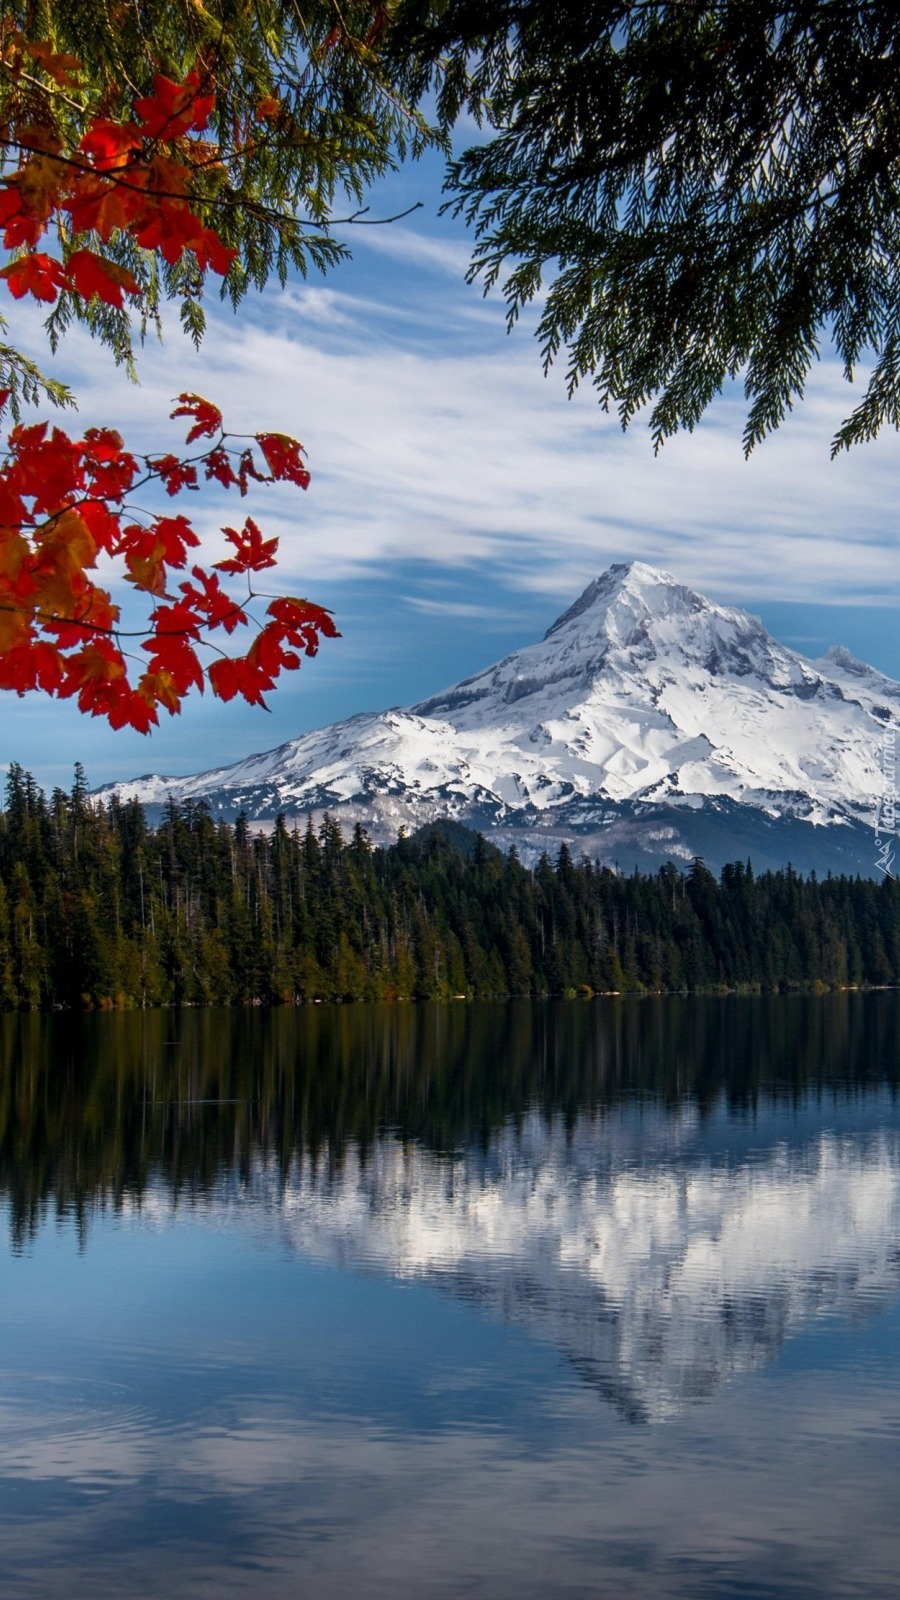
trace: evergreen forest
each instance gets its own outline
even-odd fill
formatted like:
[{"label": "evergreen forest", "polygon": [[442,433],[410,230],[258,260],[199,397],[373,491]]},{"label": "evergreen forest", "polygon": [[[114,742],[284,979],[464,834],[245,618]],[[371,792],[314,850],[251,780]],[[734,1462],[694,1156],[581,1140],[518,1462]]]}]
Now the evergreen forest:
[{"label": "evergreen forest", "polygon": [[734,990],[780,991],[897,984],[900,973],[900,885],[892,878],[801,877],[791,869],[755,875],[750,864],[734,863],[714,877],[701,860],[626,877],[561,848],[531,868],[459,826],[435,825],[384,849],[373,846],[359,825],[346,840],[333,818],[290,828],[281,817],[267,833],[215,820],[202,802],[168,806],[159,825],[151,828],[139,803],[93,800],[79,766],[70,792],[56,789],[48,799],[28,773],[11,765],[0,822],[0,1010],[476,998]]}]

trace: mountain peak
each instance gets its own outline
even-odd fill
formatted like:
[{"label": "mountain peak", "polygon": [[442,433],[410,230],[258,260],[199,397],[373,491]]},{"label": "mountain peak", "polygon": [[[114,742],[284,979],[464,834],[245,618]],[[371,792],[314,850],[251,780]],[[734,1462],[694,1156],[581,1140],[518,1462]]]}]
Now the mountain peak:
[{"label": "mountain peak", "polygon": [[614,563],[590,583],[575,602],[551,625],[544,637],[548,639],[570,623],[590,611],[606,614],[617,606],[624,606],[631,611],[646,614],[680,610],[692,612],[702,608],[707,603],[668,573],[641,561]]},{"label": "mountain peak", "polygon": [[783,849],[798,864],[796,827],[828,833],[829,844],[809,846],[809,864],[837,861],[846,831],[869,852],[873,797],[884,783],[876,757],[885,722],[900,699],[900,687],[838,651],[821,663],[809,662],[775,640],[745,611],[706,599],[665,572],[635,560],[613,565],[595,579],[551,627],[545,641],[524,645],[479,673],[405,709],[362,714],[231,766],[180,780],[157,779],[115,786],[120,796],[160,806],[168,799],[205,798],[221,816],[244,810],[257,820],[329,811],[349,826],[360,820],[380,838],[446,818],[527,842],[534,853],[567,838],[616,860],[618,848],[641,851],[640,859],[733,859],[745,842],[772,862],[777,829],[783,825]]}]

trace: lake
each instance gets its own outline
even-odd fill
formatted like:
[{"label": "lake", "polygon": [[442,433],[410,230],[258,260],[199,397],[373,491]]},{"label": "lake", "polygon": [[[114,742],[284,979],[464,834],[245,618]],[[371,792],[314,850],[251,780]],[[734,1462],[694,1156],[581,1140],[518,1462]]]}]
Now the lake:
[{"label": "lake", "polygon": [[0,1590],[6,1600],[442,1597],[877,1597],[897,1594],[900,1569],[900,995],[854,993],[819,997],[671,999],[0,1017]]}]

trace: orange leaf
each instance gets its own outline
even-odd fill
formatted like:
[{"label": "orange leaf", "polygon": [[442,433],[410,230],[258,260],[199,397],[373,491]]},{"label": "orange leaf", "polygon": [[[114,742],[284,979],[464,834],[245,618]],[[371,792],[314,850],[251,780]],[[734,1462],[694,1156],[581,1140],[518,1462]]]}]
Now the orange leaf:
[{"label": "orange leaf", "polygon": [[[90,172],[76,182],[71,191],[61,202],[61,208],[69,213],[73,231],[77,234],[95,231],[105,243],[115,230],[131,228],[146,208],[146,197],[138,191],[115,184],[101,174]],[[131,185],[137,185],[139,173],[131,173],[128,178]]]},{"label": "orange leaf", "polygon": [[109,642],[102,640],[93,640],[84,645],[77,655],[69,658],[69,665],[78,682],[83,685],[116,682],[125,677],[126,670],[124,660],[120,652]]},{"label": "orange leaf", "polygon": [[58,204],[61,193],[68,183],[69,173],[68,167],[51,153],[34,154],[23,162],[15,176],[15,183],[22,198],[22,208],[28,214],[45,221]]},{"label": "orange leaf", "polygon": [[172,676],[168,671],[162,670],[156,672],[144,672],[137,685],[137,692],[143,696],[152,704],[161,704],[172,714],[177,714],[181,707],[181,698]]},{"label": "orange leaf", "polygon": [[[83,575],[81,583],[77,583],[77,575],[60,564],[50,560],[44,568],[36,570],[34,576],[34,606],[44,620],[48,619],[71,622],[80,609],[80,595],[78,591],[84,584]],[[81,639],[85,636],[81,632],[77,637]]]},{"label": "orange leaf", "polygon": [[166,591],[166,576],[163,545],[158,541],[154,541],[151,536],[146,536],[146,540],[142,548],[130,550],[126,556],[125,561],[129,578],[140,590],[158,596],[164,595]]},{"label": "orange leaf", "polygon": [[57,565],[71,572],[80,571],[95,564],[96,545],[87,523],[72,507],[48,520],[37,532],[35,536],[43,552],[50,553]]},{"label": "orange leaf", "polygon": [[94,632],[109,633],[119,619],[119,608],[113,604],[107,592],[95,585],[85,585],[83,593],[79,595],[76,620],[71,617],[58,617],[44,625],[55,634],[61,649],[83,644],[86,638]]},{"label": "orange leaf", "polygon": [[96,716],[105,716],[115,728],[123,726],[129,721],[130,696],[133,692],[128,689],[125,663],[120,651],[106,639],[95,639],[87,643],[78,651],[68,657],[66,663],[66,679],[60,691],[63,696],[77,694],[78,709]]},{"label": "orange leaf", "polygon": [[4,655],[16,646],[27,640],[30,634],[31,624],[29,615],[19,607],[12,607],[8,604],[0,604],[0,655]]},{"label": "orange leaf", "polygon": [[4,526],[0,531],[0,590],[8,590],[18,578],[23,563],[31,553],[31,546],[18,530]]},{"label": "orange leaf", "polygon": [[81,65],[78,59],[74,56],[56,51],[49,42],[22,39],[23,48],[59,86],[67,88],[76,86],[81,70]]}]

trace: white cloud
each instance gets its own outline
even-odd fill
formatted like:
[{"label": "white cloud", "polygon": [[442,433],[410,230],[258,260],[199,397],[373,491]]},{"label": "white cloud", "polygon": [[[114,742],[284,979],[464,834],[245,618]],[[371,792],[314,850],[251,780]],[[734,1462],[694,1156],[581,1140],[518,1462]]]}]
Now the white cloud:
[{"label": "white cloud", "polygon": [[496,606],[492,604],[479,604],[448,600],[436,600],[421,596],[404,594],[400,596],[404,603],[420,613],[429,616],[438,616],[474,619],[490,619],[495,626],[498,620]]},{"label": "white cloud", "polygon": [[[263,491],[254,503],[268,530],[283,534],[284,581],[331,579],[413,557],[445,569],[499,562],[513,584],[565,599],[611,560],[641,556],[723,599],[777,598],[888,603],[900,593],[900,575],[895,562],[898,446],[895,434],[831,463],[827,445],[849,401],[835,364],[821,363],[807,401],[746,463],[740,451],[743,400],[723,399],[693,436],[673,439],[655,459],[645,425],[638,423],[627,434],[600,412],[589,389],[567,401],[560,373],[542,377],[537,349],[523,329],[507,339],[498,303],[494,325],[475,328],[467,321],[473,292],[463,288],[432,295],[420,283],[415,316],[428,322],[429,337],[393,321],[395,307],[366,294],[302,286],[264,298],[236,322],[228,311],[212,309],[208,338],[198,356],[178,337],[143,352],[141,389],[110,375],[108,357],[77,332],[65,344],[67,366],[75,368],[85,419],[115,418],[131,437],[159,445],[170,395],[187,385],[219,402],[235,430],[275,427],[299,434],[308,449],[314,484],[305,497],[292,490]],[[380,248],[430,261],[449,259],[457,243],[412,236],[404,228],[379,231]],[[236,511],[223,496],[198,504],[199,521],[211,527]],[[397,291],[401,311],[414,297]]]},{"label": "white cloud", "polygon": [[363,246],[412,266],[422,267],[448,275],[457,280],[464,278],[472,253],[471,244],[457,238],[425,234],[401,223],[369,228]]}]

